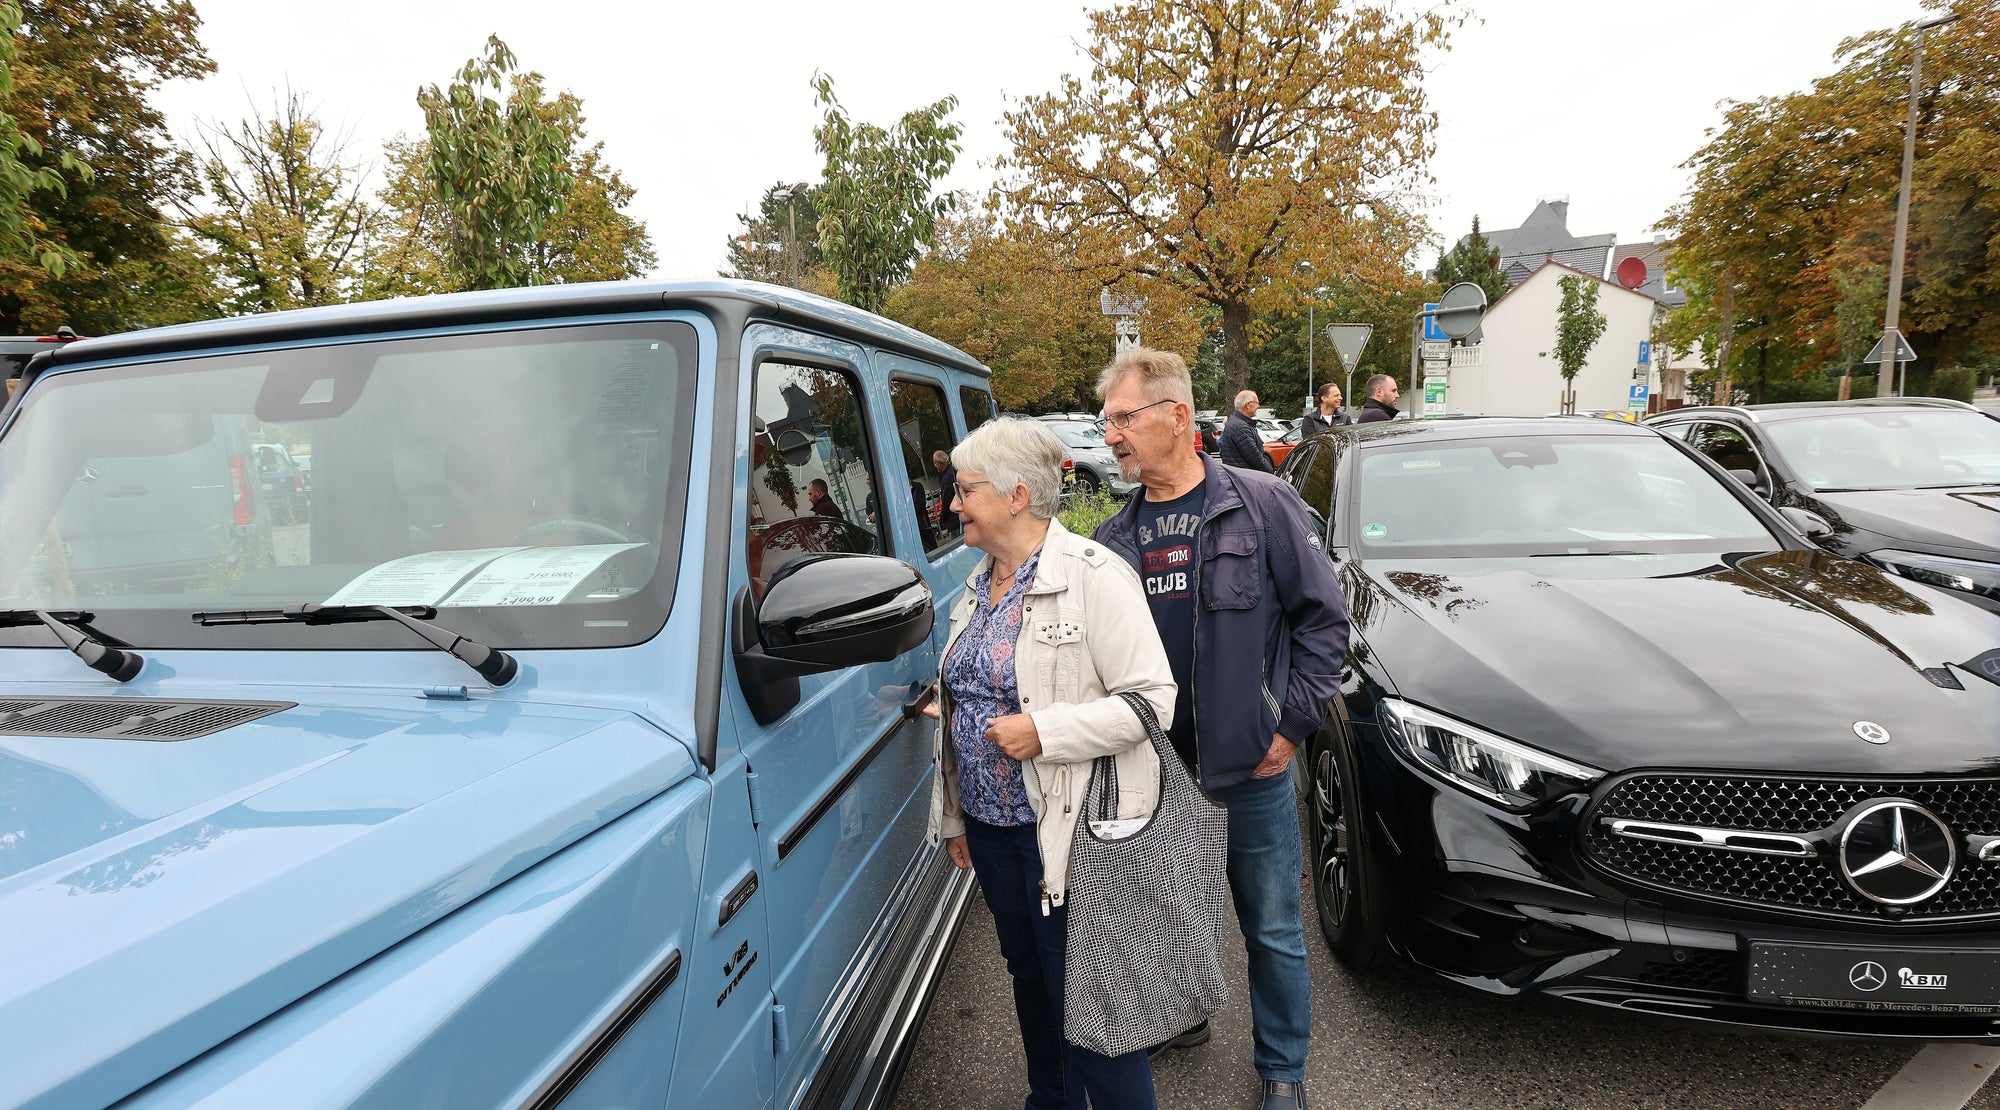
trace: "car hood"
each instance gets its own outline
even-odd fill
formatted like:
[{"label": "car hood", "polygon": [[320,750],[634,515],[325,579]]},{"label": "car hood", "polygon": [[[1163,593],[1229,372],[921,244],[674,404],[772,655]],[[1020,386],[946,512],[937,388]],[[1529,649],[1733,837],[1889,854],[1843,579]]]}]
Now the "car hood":
[{"label": "car hood", "polygon": [[610,710],[493,701],[325,700],[325,693],[258,688],[256,698],[299,702],[299,706],[209,736],[171,742],[0,735],[0,1042],[9,1045],[9,1100],[102,1103],[127,1092],[95,1089],[109,1073],[136,1084],[165,1073],[344,973],[696,771],[687,747],[631,715]]},{"label": "car hood", "polygon": [[1952,489],[1872,490],[1813,494],[1838,534],[1853,530],[1871,532],[1888,539],[1890,546],[1909,545],[1921,550],[1961,552],[1975,558],[1994,559],[2000,550],[2000,490],[1990,486]]},{"label": "car hood", "polygon": [[[1362,659],[1403,696],[1512,738],[1611,771],[1657,766],[1868,773],[1946,773],[2000,770],[2000,686],[1958,666],[2000,647],[2000,616],[1858,562],[1818,552],[1787,551],[1750,556],[1579,557],[1524,560],[1371,562],[1345,574]],[[1885,726],[1893,739],[1882,746],[1861,741],[1854,726],[1864,720]],[[1963,689],[1936,686],[1925,670]]]}]

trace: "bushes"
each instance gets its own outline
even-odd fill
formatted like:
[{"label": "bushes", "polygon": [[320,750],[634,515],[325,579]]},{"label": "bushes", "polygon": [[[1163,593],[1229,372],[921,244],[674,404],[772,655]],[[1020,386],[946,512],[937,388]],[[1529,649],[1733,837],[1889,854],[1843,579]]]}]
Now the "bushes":
[{"label": "bushes", "polygon": [[1969,367],[1954,366],[1935,370],[1931,375],[1928,392],[1931,396],[1956,400],[1970,403],[1974,398],[1975,375]]},{"label": "bushes", "polygon": [[1074,494],[1066,498],[1058,516],[1065,528],[1077,535],[1089,537],[1101,523],[1115,514],[1123,504],[1103,490],[1093,495]]}]

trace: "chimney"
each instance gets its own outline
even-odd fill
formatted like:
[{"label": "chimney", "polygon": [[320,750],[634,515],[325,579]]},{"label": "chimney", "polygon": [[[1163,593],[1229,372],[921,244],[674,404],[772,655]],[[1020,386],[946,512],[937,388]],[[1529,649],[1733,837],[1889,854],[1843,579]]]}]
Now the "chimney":
[{"label": "chimney", "polygon": [[1567,214],[1569,203],[1567,199],[1556,199],[1545,202],[1565,228],[1567,224]]}]

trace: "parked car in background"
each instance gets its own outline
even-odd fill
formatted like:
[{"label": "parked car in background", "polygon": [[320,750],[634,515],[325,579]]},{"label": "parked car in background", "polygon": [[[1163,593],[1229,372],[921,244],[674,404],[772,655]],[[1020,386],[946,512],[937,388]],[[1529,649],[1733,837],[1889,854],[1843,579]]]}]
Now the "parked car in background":
[{"label": "parked car in background", "polygon": [[305,515],[309,492],[304,470],[284,445],[273,443],[255,443],[251,448],[255,477],[266,504],[270,505],[279,524],[294,524]]},{"label": "parked car in background", "polygon": [[1276,438],[1264,442],[1263,447],[1275,467],[1281,465],[1289,456],[1302,438],[1303,425],[1295,425]]},{"label": "parked car in background", "polygon": [[1122,477],[1115,454],[1105,442],[1097,421],[1080,421],[1043,417],[1045,421],[1070,454],[1074,465],[1075,483],[1078,492],[1089,496],[1103,490],[1118,498],[1126,497],[1139,487],[1139,483],[1129,482]]},{"label": "parked car in background", "polygon": [[1906,577],[1955,591],[2000,612],[2000,419],[1962,402],[1931,398],[1867,398],[1847,401],[1675,409],[1647,420],[1647,425],[1688,443],[1775,505],[1811,511],[1828,526],[1813,538],[1829,550],[1866,560]]},{"label": "parked car in background", "polygon": [[1283,472],[1321,523],[1352,611],[1352,639],[1340,696],[1304,755],[1317,917],[1330,948],[1349,965],[1366,968],[1390,954],[1454,982],[1503,996],[1539,994],[1655,1018],[1744,1028],[1911,1039],[1990,1039],[1999,1004],[2000,780],[1993,777],[1994,737],[2000,736],[2000,617],[1941,589],[1819,550],[1798,531],[1804,511],[1768,505],[1699,454],[1646,428],[1609,420],[1488,419],[1376,423],[1317,436],[1294,451]]},{"label": "parked car in background", "polygon": [[[559,285],[328,307],[84,340],[36,363],[0,445],[0,936],[1,1103],[41,1106],[862,1107],[887,1104],[974,887],[926,834],[934,772],[930,703],[947,621],[979,553],[921,519],[919,467],[994,412],[986,368],[936,340],[851,307],[772,285],[713,280]],[[264,518],[254,456],[262,445],[313,458],[313,493],[270,548],[232,547],[237,530]]]}]

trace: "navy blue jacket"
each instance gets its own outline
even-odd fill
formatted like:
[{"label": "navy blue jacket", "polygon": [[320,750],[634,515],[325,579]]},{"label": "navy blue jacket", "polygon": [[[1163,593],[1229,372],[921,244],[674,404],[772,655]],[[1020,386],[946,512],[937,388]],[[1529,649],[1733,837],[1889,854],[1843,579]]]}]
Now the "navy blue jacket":
[{"label": "navy blue jacket", "polygon": [[1232,411],[1220,436],[1219,456],[1222,462],[1235,467],[1272,473],[1275,469],[1263,447],[1254,422],[1239,411]]},{"label": "navy blue jacket", "polygon": [[[1347,608],[1332,564],[1300,498],[1290,486],[1272,476],[1223,466],[1203,455],[1207,484],[1195,575],[1193,695],[1197,778],[1209,792],[1243,782],[1267,755],[1275,733],[1301,747],[1319,729],[1338,688],[1350,634]],[[1139,570],[1138,519],[1145,505],[1142,492],[1093,534]]]}]

